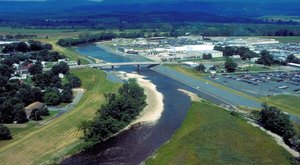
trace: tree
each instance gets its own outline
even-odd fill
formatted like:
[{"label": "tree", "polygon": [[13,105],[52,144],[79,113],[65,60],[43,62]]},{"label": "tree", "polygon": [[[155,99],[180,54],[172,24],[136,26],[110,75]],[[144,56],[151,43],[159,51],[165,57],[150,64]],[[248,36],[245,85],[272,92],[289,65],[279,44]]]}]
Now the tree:
[{"label": "tree", "polygon": [[41,74],[43,71],[43,65],[39,62],[35,63],[34,65],[30,66],[28,70],[31,75]]},{"label": "tree", "polygon": [[49,92],[48,92],[44,94],[44,98],[43,99],[45,103],[45,104],[50,105],[58,105],[60,102],[60,98],[59,94],[53,91]]},{"label": "tree", "polygon": [[65,74],[69,73],[69,68],[68,64],[64,62],[60,62],[60,63],[53,66],[51,70],[55,75],[61,74],[59,73]]},{"label": "tree", "polygon": [[16,112],[14,119],[14,121],[18,123],[18,124],[25,123],[29,121],[26,114],[24,110],[20,110]]},{"label": "tree", "polygon": [[73,88],[77,88],[81,86],[81,80],[79,78],[72,75],[73,76],[69,75],[71,76],[68,76],[69,83],[72,89]]},{"label": "tree", "polygon": [[202,58],[207,60],[212,59],[212,54],[208,53],[210,54],[203,54],[203,57]]},{"label": "tree", "polygon": [[4,64],[0,64],[0,75],[10,78],[13,73],[14,73],[14,69],[13,68],[8,66],[9,65]]},{"label": "tree", "polygon": [[3,64],[5,64],[9,66],[10,67],[12,67],[14,63],[15,65],[15,63],[18,64],[21,62],[16,58],[12,57],[8,58],[6,58],[0,62]]},{"label": "tree", "polygon": [[35,86],[37,86],[43,89],[47,87],[61,86],[61,79],[57,76],[59,75],[56,75],[51,72],[45,72],[41,74],[37,74],[32,77],[32,81],[34,82]]},{"label": "tree", "polygon": [[206,67],[202,64],[200,64],[196,67],[195,68],[196,70],[201,72],[205,72]]},{"label": "tree", "polygon": [[265,50],[264,50],[260,53],[261,57],[260,57],[257,62],[258,64],[262,64],[267,66],[271,66],[274,62],[273,56],[270,54],[271,53]]},{"label": "tree", "polygon": [[14,108],[12,104],[7,100],[5,102],[0,105],[0,123],[12,123],[14,119],[14,114],[13,112]]},{"label": "tree", "polygon": [[143,88],[140,87],[134,79],[128,79],[130,80],[126,83],[119,89],[118,94],[114,94],[110,93],[105,95],[105,96],[109,104],[102,105],[98,112],[96,117],[93,121],[87,122],[82,123],[81,128],[84,133],[84,137],[85,141],[91,142],[92,144],[101,142],[117,132],[123,128],[138,115],[141,110],[146,106],[146,101],[145,103],[146,97]]},{"label": "tree", "polygon": [[7,45],[6,45],[2,51],[4,53],[10,53],[15,51],[16,47],[16,45],[14,44],[9,44]]},{"label": "tree", "polygon": [[39,51],[43,50],[43,46],[41,42],[39,41],[35,41],[31,40],[28,42],[30,46],[30,50],[33,51]]},{"label": "tree", "polygon": [[39,110],[38,109],[34,109],[34,111],[33,109],[30,115],[30,119],[37,121],[42,120],[41,114]]},{"label": "tree", "polygon": [[12,137],[9,129],[5,126],[1,124],[0,125],[0,140],[8,140],[12,139]]},{"label": "tree", "polygon": [[230,72],[235,72],[237,65],[233,60],[232,58],[226,58],[225,67],[226,71],[232,73]]},{"label": "tree", "polygon": [[275,107],[270,107],[264,104],[263,107],[262,111],[260,113],[261,117],[260,121],[266,129],[267,129],[283,137],[284,140],[286,141],[293,137],[295,135],[295,131],[291,122],[288,115],[285,114]]},{"label": "tree", "polygon": [[292,55],[287,56],[287,58],[286,62],[289,63],[295,63],[300,64],[300,59],[298,59],[295,55],[291,54]]},{"label": "tree", "polygon": [[35,88],[37,87],[33,88],[32,87],[31,92],[33,96],[33,99],[35,102],[40,101],[38,102],[43,102],[43,95],[44,97],[43,93],[40,88]]},{"label": "tree", "polygon": [[6,89],[5,86],[6,86],[8,82],[8,78],[4,76],[0,75],[0,92],[6,91],[4,90]]},{"label": "tree", "polygon": [[45,108],[39,109],[39,112],[42,117],[43,116],[49,116],[50,115],[49,111],[47,107],[43,107]]},{"label": "tree", "polygon": [[232,47],[226,46],[223,51],[223,53],[225,57],[232,56],[235,54],[235,49]]},{"label": "tree", "polygon": [[16,47],[16,51],[19,52],[23,52],[23,53],[31,51],[30,50],[30,48],[28,44],[23,42],[18,42],[20,43],[17,43]]},{"label": "tree", "polygon": [[62,92],[61,94],[62,102],[69,103],[71,103],[73,99],[73,93],[71,89],[69,88],[65,88]]},{"label": "tree", "polygon": [[33,103],[34,99],[34,97],[31,90],[31,87],[27,87],[25,88],[21,88],[19,91],[18,96],[22,101],[25,105],[29,105],[29,104]]},{"label": "tree", "polygon": [[54,47],[50,44],[48,43],[44,45],[43,44],[43,49],[50,50]]}]

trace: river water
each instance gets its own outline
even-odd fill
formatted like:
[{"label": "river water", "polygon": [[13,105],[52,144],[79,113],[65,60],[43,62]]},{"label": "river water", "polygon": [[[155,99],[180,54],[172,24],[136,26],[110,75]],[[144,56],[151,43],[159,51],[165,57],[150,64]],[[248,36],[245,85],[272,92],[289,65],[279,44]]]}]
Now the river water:
[{"label": "river water", "polygon": [[[190,98],[176,89],[192,90],[191,88],[147,68],[141,68],[140,74],[145,76],[157,86],[157,90],[163,94],[164,98],[164,111],[158,122],[154,125],[138,125],[134,126],[130,129],[125,131],[117,136],[112,138],[107,141],[97,145],[91,149],[80,153],[64,160],[61,164],[67,165],[86,164],[139,164],[152,154],[164,143],[171,138],[172,134],[179,128],[185,117],[188,109],[190,108],[191,104]],[[140,57],[136,58],[132,55],[131,58],[127,58],[107,52],[95,45],[88,45],[86,46],[78,47],[77,51],[82,54],[101,59],[108,62],[116,62],[141,61]],[[122,71],[131,72],[135,70],[135,67],[123,67],[115,69]]]}]

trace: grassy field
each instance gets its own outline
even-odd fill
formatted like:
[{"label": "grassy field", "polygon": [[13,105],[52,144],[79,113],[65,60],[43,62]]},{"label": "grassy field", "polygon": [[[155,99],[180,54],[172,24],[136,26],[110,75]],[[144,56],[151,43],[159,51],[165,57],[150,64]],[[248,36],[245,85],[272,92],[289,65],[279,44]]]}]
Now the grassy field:
[{"label": "grassy field", "polygon": [[270,68],[267,67],[254,65],[255,66],[250,66],[243,68],[251,72],[252,71],[270,71]]},{"label": "grassy field", "polygon": [[82,132],[78,131],[78,127],[81,122],[82,121],[91,119],[96,111],[105,101],[103,94],[107,92],[112,92],[117,90],[120,84],[114,84],[107,81],[105,73],[95,69],[87,68],[89,69],[72,70],[71,72],[82,80],[82,86],[86,91],[80,103],[72,110],[48,124],[41,127],[32,127],[32,128],[14,135],[14,139],[9,141],[1,142],[0,145],[0,159],[2,165],[15,164],[31,164],[52,163],[48,160],[57,160],[73,151],[81,142],[80,137],[82,136]]},{"label": "grassy field", "polygon": [[178,129],[169,142],[164,145],[156,152],[154,157],[147,160],[145,164],[154,165],[167,164],[174,165],[191,164],[189,165],[198,164],[212,165],[217,164],[237,164],[241,165],[256,164],[254,165],[265,164],[290,164],[291,155],[278,145],[276,143],[270,136],[258,129],[246,123],[246,121],[232,115],[228,112],[207,102],[198,103],[194,102],[182,126]]},{"label": "grassy field", "polygon": [[56,40],[51,40],[53,41],[44,41],[42,42],[47,42],[53,45],[53,49],[63,55],[64,55],[71,60],[76,61],[79,59],[81,62],[81,64],[85,64],[94,63],[94,61],[90,59],[89,58],[84,56],[77,53],[74,48],[70,47],[62,47],[57,44],[56,45]]},{"label": "grassy field", "polygon": [[298,117],[300,117],[300,96],[281,95],[280,95],[276,96],[268,97],[264,98],[264,100],[267,104],[278,107],[279,108],[284,111],[294,115]]}]

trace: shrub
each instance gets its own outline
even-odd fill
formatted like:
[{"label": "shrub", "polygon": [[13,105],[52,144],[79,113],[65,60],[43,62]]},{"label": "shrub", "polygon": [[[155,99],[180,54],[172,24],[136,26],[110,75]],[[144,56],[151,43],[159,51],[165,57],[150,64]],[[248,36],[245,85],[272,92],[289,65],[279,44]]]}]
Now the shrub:
[{"label": "shrub", "polygon": [[0,125],[0,140],[8,140],[12,139],[12,137],[9,129],[5,126],[1,124]]}]

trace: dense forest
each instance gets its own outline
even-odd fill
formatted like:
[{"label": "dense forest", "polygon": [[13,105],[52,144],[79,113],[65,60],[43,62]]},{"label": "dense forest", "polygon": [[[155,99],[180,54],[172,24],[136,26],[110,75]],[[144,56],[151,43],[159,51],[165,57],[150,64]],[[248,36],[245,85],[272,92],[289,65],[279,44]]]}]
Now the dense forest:
[{"label": "dense forest", "polygon": [[33,60],[51,62],[57,61],[60,59],[64,59],[65,57],[57,52],[57,51],[52,50],[52,45],[47,43],[43,43],[39,41],[30,40],[27,42],[17,42],[5,45],[2,49],[2,53],[9,54],[10,54],[10,58],[4,60],[9,61],[13,61],[18,63],[21,61]]},{"label": "dense forest", "polygon": [[109,93],[105,95],[108,102],[107,104],[101,106],[101,107],[97,112],[96,116],[93,120],[82,123],[81,129],[84,131],[84,136],[83,138],[87,143],[92,145],[103,141],[115,134],[122,129],[127,126],[130,122],[136,118],[146,105],[146,96],[144,93],[144,89],[140,87],[137,83],[135,79],[129,79],[128,82],[124,83],[122,87],[118,91],[118,93]]}]

